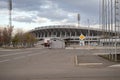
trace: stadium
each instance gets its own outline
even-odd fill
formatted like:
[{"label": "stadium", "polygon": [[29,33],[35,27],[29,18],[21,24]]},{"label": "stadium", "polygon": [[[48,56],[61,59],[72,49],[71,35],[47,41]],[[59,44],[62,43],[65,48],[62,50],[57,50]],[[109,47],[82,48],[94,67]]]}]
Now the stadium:
[{"label": "stadium", "polygon": [[[94,28],[89,27],[91,28],[85,27],[79,27],[72,25],[54,25],[52,26],[46,26],[38,27],[30,31],[30,32],[36,36],[36,40],[37,39],[40,41],[42,41],[49,38],[50,39],[55,39],[59,40],[57,39],[64,41],[64,42],[66,46],[77,45],[89,45],[87,44],[94,45],[100,45],[101,42],[99,41],[101,41],[103,32],[105,32],[105,34],[109,34],[114,35],[114,34],[113,32],[109,33],[104,31],[102,29]],[[80,38],[81,35],[85,37],[84,38],[83,40],[81,39]]]}]

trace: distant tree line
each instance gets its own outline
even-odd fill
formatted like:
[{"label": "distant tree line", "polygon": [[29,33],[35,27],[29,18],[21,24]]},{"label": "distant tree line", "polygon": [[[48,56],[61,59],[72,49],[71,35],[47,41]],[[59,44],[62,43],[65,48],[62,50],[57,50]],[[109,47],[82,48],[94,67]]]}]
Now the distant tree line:
[{"label": "distant tree line", "polygon": [[34,47],[34,45],[36,42],[37,41],[34,35],[28,32],[24,32],[20,30],[17,31],[15,35],[14,33],[14,36],[12,36],[13,34],[13,27],[6,27],[4,28],[0,28],[0,47],[16,47],[14,48],[18,47],[16,48],[23,47]]}]

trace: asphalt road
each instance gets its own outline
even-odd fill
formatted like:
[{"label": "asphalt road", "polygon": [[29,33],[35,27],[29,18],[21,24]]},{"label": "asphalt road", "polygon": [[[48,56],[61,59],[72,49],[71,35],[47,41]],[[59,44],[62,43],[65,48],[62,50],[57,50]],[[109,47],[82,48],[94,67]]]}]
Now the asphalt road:
[{"label": "asphalt road", "polygon": [[[113,65],[112,64],[110,65],[104,66],[106,64],[111,63],[107,61],[104,61],[104,63],[102,66],[104,67],[99,67],[99,65],[94,65],[94,67],[88,67],[88,65],[84,65],[84,66],[79,65],[79,66],[75,64],[75,56],[77,55],[81,56],[81,57],[85,55],[85,56],[89,55],[86,59],[87,61],[87,58],[91,58],[89,56],[94,54],[104,52],[103,50],[74,50],[56,49],[48,49],[30,48],[32,49],[27,49],[9,50],[4,50],[0,49],[0,80],[120,80],[120,67],[109,67]],[[96,62],[98,60],[103,62],[103,59],[99,57],[96,56],[95,58]],[[94,57],[91,59],[94,60]]]}]

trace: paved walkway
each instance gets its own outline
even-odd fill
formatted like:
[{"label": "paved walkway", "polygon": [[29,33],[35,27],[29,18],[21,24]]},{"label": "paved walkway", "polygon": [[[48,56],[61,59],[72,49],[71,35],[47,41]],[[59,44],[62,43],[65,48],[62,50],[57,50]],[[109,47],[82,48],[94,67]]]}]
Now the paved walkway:
[{"label": "paved walkway", "polygon": [[[115,47],[111,47],[101,46],[79,46],[77,47],[66,47],[66,49],[115,49]],[[120,49],[120,47],[117,47],[117,49]]]},{"label": "paved walkway", "polygon": [[103,59],[103,58],[96,55],[77,55],[75,61],[76,59],[76,65],[80,66],[81,67],[94,67],[99,68],[108,67],[112,65],[116,65],[116,63],[115,62],[111,62],[107,60]]}]

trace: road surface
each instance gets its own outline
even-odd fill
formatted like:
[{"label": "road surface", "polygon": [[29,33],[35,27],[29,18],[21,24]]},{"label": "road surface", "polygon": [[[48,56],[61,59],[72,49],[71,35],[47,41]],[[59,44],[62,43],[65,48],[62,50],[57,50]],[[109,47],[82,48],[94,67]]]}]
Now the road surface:
[{"label": "road surface", "polygon": [[[86,60],[90,58],[89,56],[94,54],[103,52],[103,50],[81,50],[60,49],[48,49],[30,48],[32,49],[27,49],[9,50],[0,49],[0,80],[120,80],[120,67],[111,67],[115,65],[109,63],[111,63],[112,62],[105,61],[101,58],[97,56],[92,58],[92,60],[101,61],[101,63],[102,65],[94,65],[94,67],[90,67],[88,66],[93,66],[93,62],[92,64],[89,64],[89,60],[88,63],[83,61],[82,63],[86,63],[90,65],[87,65],[76,65],[75,60],[75,56],[78,55],[82,57],[83,56],[87,56],[88,54],[88,57],[85,57]],[[105,65],[108,64],[110,65]],[[102,63],[103,61],[103,64]]]}]

